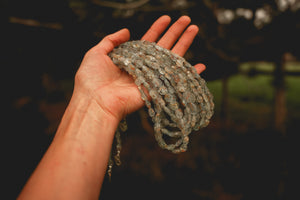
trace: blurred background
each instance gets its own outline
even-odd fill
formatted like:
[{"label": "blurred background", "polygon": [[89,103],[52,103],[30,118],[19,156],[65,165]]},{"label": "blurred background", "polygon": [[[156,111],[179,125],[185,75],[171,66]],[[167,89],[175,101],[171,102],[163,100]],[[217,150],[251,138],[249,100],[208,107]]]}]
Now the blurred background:
[{"label": "blurred background", "polygon": [[114,166],[111,183],[105,178],[100,199],[115,199],[119,198],[134,199],[189,199],[218,200],[263,199],[288,199],[288,168],[287,159],[289,152],[288,138],[299,132],[300,106],[300,53],[299,49],[300,21],[300,0],[294,0],[102,0],[2,0],[0,4],[1,42],[1,52],[0,56],[2,96],[2,159],[1,164],[3,168],[1,180],[5,182],[2,194],[10,198],[15,198],[38,163],[52,139],[72,93],[74,76],[86,51],[99,42],[104,36],[125,27],[130,28],[132,41],[140,38],[157,18],[165,14],[171,16],[174,21],[182,15],[189,15],[192,19],[192,23],[198,25],[200,30],[185,58],[192,64],[202,62],[207,66],[207,70],[201,74],[214,96],[215,113],[208,127],[191,134],[188,152],[176,155],[159,148],[154,138],[152,125],[144,109],[127,116],[129,130],[122,134],[123,148],[121,155],[122,165],[118,167]]}]

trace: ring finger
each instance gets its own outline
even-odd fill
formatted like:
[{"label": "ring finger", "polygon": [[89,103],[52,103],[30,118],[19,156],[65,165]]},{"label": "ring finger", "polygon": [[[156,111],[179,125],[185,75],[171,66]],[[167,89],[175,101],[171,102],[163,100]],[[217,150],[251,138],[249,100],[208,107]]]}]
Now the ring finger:
[{"label": "ring finger", "polygon": [[198,32],[199,28],[195,25],[192,25],[188,27],[178,41],[175,45],[172,50],[172,52],[179,55],[180,56],[184,56],[184,55],[192,43],[194,39]]}]

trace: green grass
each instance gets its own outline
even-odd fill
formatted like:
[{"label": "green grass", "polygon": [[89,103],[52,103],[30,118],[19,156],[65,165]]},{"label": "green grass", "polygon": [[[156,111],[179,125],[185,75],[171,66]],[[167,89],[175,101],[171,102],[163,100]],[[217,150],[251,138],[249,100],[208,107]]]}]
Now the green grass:
[{"label": "green grass", "polygon": [[[271,123],[273,111],[274,93],[274,88],[272,84],[274,76],[270,75],[259,74],[254,76],[248,76],[243,73],[231,76],[228,83],[229,99],[229,111],[228,115],[231,120],[237,123],[242,123],[249,124],[261,127],[265,125],[267,126]],[[286,90],[287,120],[291,119],[295,121],[300,119],[300,77],[296,76],[285,76]],[[221,80],[208,82],[208,87],[214,96],[215,108],[215,114],[218,118],[221,109],[222,89],[222,84]],[[261,71],[271,70],[272,67],[270,63],[265,63],[256,63],[255,68]],[[296,71],[300,69],[300,65],[293,64],[287,69]],[[249,64],[245,64],[240,66],[243,68],[242,73],[249,69]]]},{"label": "green grass", "polygon": [[220,112],[221,106],[222,90],[222,84],[220,80],[215,80],[217,81],[211,81],[207,83],[207,85],[210,91],[213,95],[215,106],[215,112],[216,110],[215,114],[218,114],[219,110]]},{"label": "green grass", "polygon": [[248,77],[244,75],[239,74],[232,76],[229,80],[229,94],[231,97],[246,101],[259,101],[269,103],[272,101],[273,95],[273,89],[271,85],[272,81],[272,76],[263,75],[259,75],[252,77]]},{"label": "green grass", "polygon": [[230,78],[229,83],[229,96],[230,116],[236,121],[248,123],[250,122],[251,124],[259,122],[267,124],[270,120],[269,119],[271,109],[270,105],[272,104],[273,94],[273,90],[271,84],[272,77],[263,75],[260,75],[252,77],[248,77],[244,75],[239,75],[239,74]]},{"label": "green grass", "polygon": [[286,71],[293,72],[300,72],[300,66],[299,62],[290,62],[288,63],[287,63],[285,67],[286,69]]},{"label": "green grass", "polygon": [[291,76],[287,78],[286,79],[286,89],[287,91],[286,96],[287,108],[289,116],[288,117],[294,120],[296,119],[300,120],[300,77]]},{"label": "green grass", "polygon": [[[242,73],[247,73],[252,70],[254,69],[260,72],[273,72],[275,67],[275,64],[271,62],[247,62],[240,64],[239,69],[239,71]],[[285,65],[285,71],[290,72],[300,72],[300,63],[298,62],[287,62]]]},{"label": "green grass", "polygon": [[242,73],[247,73],[251,70],[256,69],[254,70],[258,70],[262,72],[273,72],[274,68],[274,64],[270,62],[247,62],[240,64],[239,69],[239,71]]}]

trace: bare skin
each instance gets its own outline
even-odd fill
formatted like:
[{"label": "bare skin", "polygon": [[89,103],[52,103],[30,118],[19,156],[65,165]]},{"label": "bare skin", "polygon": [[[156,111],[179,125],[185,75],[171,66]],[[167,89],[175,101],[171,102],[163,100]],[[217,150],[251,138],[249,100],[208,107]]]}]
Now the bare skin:
[{"label": "bare skin", "polygon": [[[129,40],[130,34],[126,28],[107,36],[94,47],[87,52],[75,77],[74,91],[71,99],[62,119],[56,134],[50,146],[37,167],[27,182],[17,199],[73,199],[98,199],[106,170],[112,143],[115,131],[121,119],[128,114],[140,109],[144,104],[137,88],[133,81],[132,77],[115,66],[107,54],[116,46]],[[169,16],[162,16],[154,23],[141,39],[159,43],[158,45],[171,50],[178,55],[183,56],[191,44],[198,31],[198,27],[194,25],[190,25],[191,19],[186,16],[179,18],[157,42],[160,36],[168,26],[171,20]],[[198,64],[194,66],[199,74],[206,69],[203,64]]]}]

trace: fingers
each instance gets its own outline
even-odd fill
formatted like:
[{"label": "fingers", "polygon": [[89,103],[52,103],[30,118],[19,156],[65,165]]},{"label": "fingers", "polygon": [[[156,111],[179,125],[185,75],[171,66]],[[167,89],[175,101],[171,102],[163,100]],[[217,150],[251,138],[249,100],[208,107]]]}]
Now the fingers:
[{"label": "fingers", "polygon": [[[191,19],[187,16],[182,16],[174,23],[157,43],[159,45],[164,48],[169,49],[173,46],[178,39],[178,41],[173,48],[172,52],[180,56],[184,56],[184,55],[192,43],[199,30],[199,28],[195,25],[191,25],[187,28],[191,21]],[[171,17],[164,15],[154,22],[150,28],[142,38],[142,40],[146,40],[151,42],[155,42],[165,30],[171,21]],[[202,73],[207,67],[203,64],[199,63],[194,66],[198,74]]]},{"label": "fingers", "polygon": [[179,56],[183,56],[186,52],[192,43],[194,39],[198,32],[199,28],[195,25],[190,25],[192,26],[189,26],[180,38],[174,47],[173,46],[172,52],[179,55]]},{"label": "fingers", "polygon": [[200,63],[198,64],[197,64],[194,66],[198,74],[202,73],[206,68],[206,66],[204,64]]},{"label": "fingers", "polygon": [[104,54],[107,54],[112,51],[114,47],[116,47],[122,43],[123,43],[129,40],[130,36],[130,33],[128,29],[124,28],[119,31],[112,34],[108,35],[101,40],[95,47],[96,49],[97,47],[99,51],[103,51]]},{"label": "fingers", "polygon": [[146,40],[151,42],[155,42],[164,31],[167,27],[171,21],[171,18],[169,16],[165,15],[163,16],[162,16],[154,22],[152,26],[150,28],[145,34],[142,38],[142,40]]},{"label": "fingers", "polygon": [[164,35],[158,42],[157,44],[162,47],[168,49],[170,49],[174,44],[189,24],[191,21],[191,19],[187,16],[182,16],[172,25]]}]

